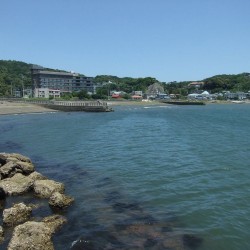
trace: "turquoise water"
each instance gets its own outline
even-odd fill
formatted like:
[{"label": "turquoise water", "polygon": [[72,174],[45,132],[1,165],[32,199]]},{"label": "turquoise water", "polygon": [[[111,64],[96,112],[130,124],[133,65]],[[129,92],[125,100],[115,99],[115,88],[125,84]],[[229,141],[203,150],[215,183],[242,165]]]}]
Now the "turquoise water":
[{"label": "turquoise water", "polygon": [[[1,135],[0,152],[19,152],[30,157],[36,165],[38,171],[49,177],[65,183],[66,193],[75,197],[75,204],[62,212],[69,221],[54,238],[56,249],[180,249],[220,250],[250,249],[249,231],[250,225],[250,167],[250,143],[249,139],[250,129],[250,105],[219,105],[213,104],[204,106],[180,106],[118,107],[111,113],[58,113],[0,116],[0,129]],[[39,211],[45,214],[52,211],[45,207]]]}]

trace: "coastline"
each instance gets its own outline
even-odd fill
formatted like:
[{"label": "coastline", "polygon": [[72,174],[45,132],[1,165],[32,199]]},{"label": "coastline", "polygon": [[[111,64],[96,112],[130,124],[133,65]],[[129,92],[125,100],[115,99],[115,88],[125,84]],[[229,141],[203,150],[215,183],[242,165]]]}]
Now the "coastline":
[{"label": "coastline", "polygon": [[[0,115],[5,115],[24,114],[37,113],[56,112],[60,112],[58,111],[43,107],[35,104],[27,103],[19,103],[4,101],[0,101]],[[167,105],[171,105],[169,104],[163,103],[159,101],[144,101],[122,100],[110,100],[108,101],[107,102],[108,106],[112,107],[121,106],[152,106]],[[213,101],[205,101],[205,104],[238,104],[231,101],[222,101],[217,100]],[[242,104],[250,104],[250,101],[246,101]]]},{"label": "coastline", "polygon": [[[59,112],[61,111],[54,110],[40,106],[35,104],[27,103],[19,103],[4,101],[0,101],[0,115],[8,115],[21,114],[38,113],[55,112]],[[114,101],[112,100],[107,102],[110,107],[120,106],[145,105],[162,105],[162,103],[157,101],[150,101],[146,102],[140,101]]]},{"label": "coastline", "polygon": [[0,101],[0,115],[10,115],[19,114],[38,113],[53,112],[57,112],[56,110],[52,110],[44,107],[29,103],[19,103],[4,101]]}]

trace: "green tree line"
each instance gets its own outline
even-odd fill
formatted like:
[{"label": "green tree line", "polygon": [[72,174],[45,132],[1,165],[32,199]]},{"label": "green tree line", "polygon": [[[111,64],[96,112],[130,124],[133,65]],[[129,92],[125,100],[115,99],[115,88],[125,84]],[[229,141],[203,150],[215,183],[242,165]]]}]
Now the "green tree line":
[{"label": "green tree line", "polygon": [[[0,60],[0,96],[11,96],[13,90],[17,89],[21,90],[23,88],[31,87],[31,73],[30,69],[32,65],[24,62],[7,60]],[[141,78],[123,77],[122,78],[110,75],[98,75],[94,77],[94,82],[100,85],[102,87],[97,88],[97,93],[91,97],[94,98],[107,98],[108,94],[113,90],[119,91],[123,91],[127,93],[131,93],[134,91],[141,91],[145,92],[150,85],[157,82],[160,83],[156,78],[150,77]],[[220,92],[226,90],[234,92],[241,91],[246,92],[250,90],[250,73],[240,73],[242,74],[230,75],[218,75],[201,80],[205,83],[202,89],[214,93]],[[161,83],[166,93],[171,94],[178,94],[184,96],[195,90],[189,87],[190,81],[185,81],[181,82],[177,82]],[[79,93],[70,94],[67,98],[73,97],[86,98],[90,98],[84,90]],[[56,71],[62,71],[64,70],[50,69],[46,68],[46,69]]]}]

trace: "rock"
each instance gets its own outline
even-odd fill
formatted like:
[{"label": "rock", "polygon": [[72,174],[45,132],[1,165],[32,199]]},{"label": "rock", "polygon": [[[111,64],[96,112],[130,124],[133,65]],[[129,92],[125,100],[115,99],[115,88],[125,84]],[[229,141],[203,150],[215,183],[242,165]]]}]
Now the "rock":
[{"label": "rock", "polygon": [[0,153],[0,163],[3,164],[4,164],[10,161],[17,162],[15,161],[20,161],[25,162],[32,163],[30,159],[30,158],[27,157],[17,153]]},{"label": "rock", "polygon": [[68,206],[75,200],[72,197],[68,196],[65,195],[58,192],[54,192],[51,196],[49,202],[50,205],[54,207],[61,208],[63,208]]},{"label": "rock", "polygon": [[0,244],[3,242],[4,238],[4,231],[1,225],[0,228]]},{"label": "rock", "polygon": [[30,178],[35,181],[36,180],[45,180],[48,178],[44,176],[38,172],[35,171],[33,172],[29,175],[29,179]]},{"label": "rock", "polygon": [[52,233],[54,233],[62,227],[62,225],[66,223],[67,222],[66,218],[60,215],[52,215],[47,217],[46,217],[41,221],[43,222],[50,228]]},{"label": "rock", "polygon": [[0,200],[4,200],[6,198],[6,194],[3,188],[0,187]]},{"label": "rock", "polygon": [[30,159],[30,158],[27,157],[20,154],[14,153],[10,154],[8,154],[8,158],[13,157],[11,158],[16,158],[18,160],[23,162],[32,163]]},{"label": "rock", "polygon": [[10,226],[17,225],[26,221],[30,218],[32,210],[32,208],[28,206],[27,206],[23,203],[19,203],[17,204],[16,204],[12,207],[3,211],[3,223],[8,226]]},{"label": "rock", "polygon": [[33,222],[29,221],[16,227],[15,227],[13,235],[8,247],[8,250],[21,250],[25,249],[36,250],[54,250],[54,247],[51,238],[54,232],[60,228],[66,221],[66,219],[59,215],[55,215],[44,218],[42,222]]},{"label": "rock", "polygon": [[34,165],[31,163],[27,162],[23,162],[16,159],[16,161],[6,161],[8,162],[0,167],[0,172],[2,179],[7,178],[9,178],[13,176],[17,173],[21,173],[25,175],[28,175],[34,171]]},{"label": "rock", "polygon": [[36,180],[34,183],[34,190],[35,194],[39,196],[39,197],[46,198],[50,198],[53,192],[57,192],[62,193],[64,192],[64,186],[62,183],[51,180]]},{"label": "rock", "polygon": [[8,157],[6,161],[7,163],[10,162],[14,162],[15,163],[19,161],[17,158],[12,157]]},{"label": "rock", "polygon": [[33,164],[31,162],[27,162],[17,161],[16,163],[19,169],[21,169],[21,170],[24,175],[28,175],[32,173],[32,171],[33,173],[35,169]]},{"label": "rock", "polygon": [[17,172],[22,172],[18,169],[18,165],[15,163],[11,161],[8,162],[2,166],[1,165],[0,172],[2,179],[7,178],[14,176]]},{"label": "rock", "polygon": [[14,177],[4,179],[0,181],[0,188],[2,188],[8,196],[9,195],[17,195],[22,194],[29,191],[32,188],[34,181],[27,176],[25,176],[19,173],[18,173],[13,176]]},{"label": "rock", "polygon": [[51,240],[52,235],[52,231],[46,224],[42,222],[37,222],[29,221],[22,224],[20,225],[15,227],[12,238],[11,239],[7,249],[10,250],[19,250],[23,249],[29,250],[27,249],[38,250],[54,250],[54,248],[53,244]]}]

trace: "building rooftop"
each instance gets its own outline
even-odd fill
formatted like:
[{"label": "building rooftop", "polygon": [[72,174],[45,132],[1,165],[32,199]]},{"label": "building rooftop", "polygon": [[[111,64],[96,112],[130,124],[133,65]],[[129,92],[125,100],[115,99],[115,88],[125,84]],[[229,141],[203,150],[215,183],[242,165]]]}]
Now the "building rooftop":
[{"label": "building rooftop", "polygon": [[69,76],[75,76],[79,75],[74,73],[60,72],[55,72],[43,70],[40,70],[40,71],[33,73],[36,74],[41,74],[54,75]]}]

